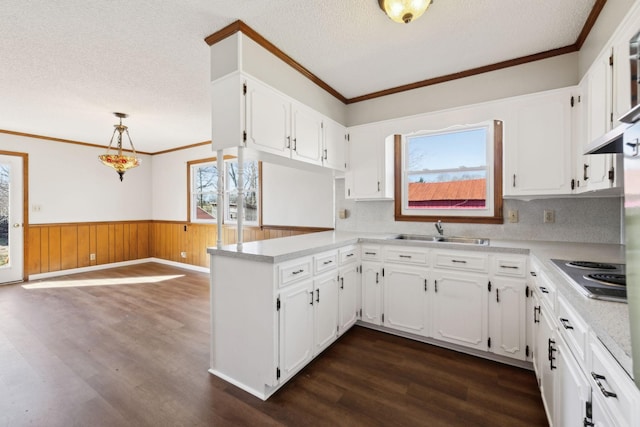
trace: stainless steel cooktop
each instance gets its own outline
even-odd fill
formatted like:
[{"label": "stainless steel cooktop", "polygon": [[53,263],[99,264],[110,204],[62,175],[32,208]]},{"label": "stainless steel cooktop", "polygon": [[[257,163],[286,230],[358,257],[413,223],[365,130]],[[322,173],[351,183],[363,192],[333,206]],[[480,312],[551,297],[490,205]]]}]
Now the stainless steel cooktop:
[{"label": "stainless steel cooktop", "polygon": [[578,291],[590,298],[619,302],[627,302],[625,264],[605,263],[588,261],[572,260],[552,259],[551,261],[567,276]]}]

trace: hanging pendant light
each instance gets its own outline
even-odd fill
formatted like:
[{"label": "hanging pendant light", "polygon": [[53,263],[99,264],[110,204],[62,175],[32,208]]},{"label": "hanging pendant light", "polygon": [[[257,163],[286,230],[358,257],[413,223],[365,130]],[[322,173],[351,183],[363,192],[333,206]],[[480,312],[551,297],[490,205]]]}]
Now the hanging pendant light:
[{"label": "hanging pendant light", "polygon": [[380,8],[394,21],[400,23],[408,23],[420,17],[426,10],[432,2],[432,0],[378,0]]},{"label": "hanging pendant light", "polygon": [[[128,132],[128,127],[122,124],[122,119],[128,117],[128,114],[115,112],[114,115],[120,119],[118,124],[114,125],[114,130],[106,153],[99,156],[99,160],[105,165],[114,169],[118,173],[121,182],[123,178],[125,172],[130,169],[140,165],[141,161],[136,155],[136,152]],[[132,154],[131,156],[123,155],[122,142],[123,133],[126,133],[131,148]],[[110,154],[116,134],[117,134],[117,154]]]}]

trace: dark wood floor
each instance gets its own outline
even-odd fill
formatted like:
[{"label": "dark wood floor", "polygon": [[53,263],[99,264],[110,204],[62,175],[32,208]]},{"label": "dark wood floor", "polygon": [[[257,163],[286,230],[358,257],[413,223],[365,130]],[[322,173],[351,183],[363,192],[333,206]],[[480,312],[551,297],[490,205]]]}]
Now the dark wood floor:
[{"label": "dark wood floor", "polygon": [[208,373],[209,333],[208,275],[151,263],[52,279],[20,285],[0,286],[0,426],[261,426],[265,425],[424,426],[528,426],[547,425],[534,373],[359,327],[353,328],[265,403]]}]

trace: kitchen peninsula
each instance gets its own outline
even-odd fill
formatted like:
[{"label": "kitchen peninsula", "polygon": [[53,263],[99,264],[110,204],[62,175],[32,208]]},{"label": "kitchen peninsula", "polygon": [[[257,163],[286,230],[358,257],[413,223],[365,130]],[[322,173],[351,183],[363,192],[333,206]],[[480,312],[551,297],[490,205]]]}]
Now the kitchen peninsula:
[{"label": "kitchen peninsula", "polygon": [[[557,257],[618,262],[625,258],[622,245],[493,240],[487,245],[397,240],[397,234],[337,232],[323,232],[305,235],[243,244],[241,249],[234,245],[208,249],[211,259],[211,372],[261,399],[266,399],[355,323],[387,332],[531,369],[535,358],[533,350],[533,288],[541,277],[547,280],[543,289],[551,288],[587,326],[586,330],[601,342],[628,374],[632,371],[627,305],[589,299],[579,294],[549,259]],[[479,322],[463,319],[464,325],[438,324],[446,315],[437,311],[445,303],[454,314],[461,309],[470,316],[478,315]],[[418,310],[413,313],[407,301],[419,301]],[[394,283],[416,283],[415,287],[394,287]],[[393,308],[403,297],[402,312]],[[403,275],[403,280],[394,281],[394,276]],[[507,306],[499,307],[494,301],[503,302]]]}]

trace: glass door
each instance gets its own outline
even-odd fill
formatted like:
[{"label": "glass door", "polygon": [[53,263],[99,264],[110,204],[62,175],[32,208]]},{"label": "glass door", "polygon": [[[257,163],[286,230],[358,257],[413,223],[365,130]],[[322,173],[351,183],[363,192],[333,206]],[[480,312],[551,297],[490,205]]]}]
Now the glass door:
[{"label": "glass door", "polygon": [[23,158],[19,156],[0,155],[0,284],[19,281],[23,280],[24,258],[23,205]]}]

